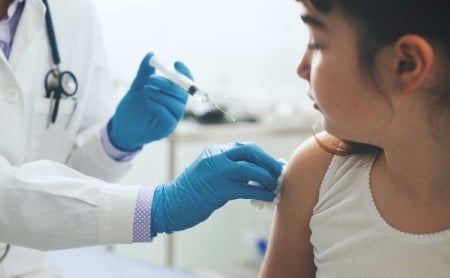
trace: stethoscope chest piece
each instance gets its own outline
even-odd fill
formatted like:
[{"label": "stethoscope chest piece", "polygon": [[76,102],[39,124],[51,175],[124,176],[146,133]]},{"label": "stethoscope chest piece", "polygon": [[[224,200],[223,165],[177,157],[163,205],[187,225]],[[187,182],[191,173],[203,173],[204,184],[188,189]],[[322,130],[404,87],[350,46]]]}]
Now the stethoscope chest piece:
[{"label": "stethoscope chest piece", "polygon": [[68,71],[59,72],[59,69],[52,69],[46,74],[45,79],[45,83],[46,97],[51,97],[52,92],[61,96],[70,97],[74,96],[78,89],[78,84],[77,80],[75,76],[72,72]]},{"label": "stethoscope chest piece", "polygon": [[74,74],[70,71],[66,71],[60,72],[57,66],[53,69],[52,69],[46,74],[44,82],[46,94],[46,98],[50,99],[49,115],[47,123],[47,129],[50,123],[55,123],[57,116],[59,108],[60,98],[71,98],[75,101],[74,106],[74,110],[76,107],[76,100],[74,96],[78,89],[78,83],[76,78]]}]

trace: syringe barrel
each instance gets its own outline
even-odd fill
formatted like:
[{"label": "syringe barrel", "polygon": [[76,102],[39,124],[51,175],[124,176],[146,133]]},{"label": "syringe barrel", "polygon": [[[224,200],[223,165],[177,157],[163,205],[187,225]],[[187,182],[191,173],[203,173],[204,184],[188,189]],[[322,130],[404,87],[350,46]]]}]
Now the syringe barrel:
[{"label": "syringe barrel", "polygon": [[198,88],[192,80],[180,73],[175,70],[168,67],[161,62],[154,54],[150,59],[149,61],[149,65],[155,68],[161,72],[164,76],[179,86],[187,92],[192,95],[194,95],[198,90]]}]

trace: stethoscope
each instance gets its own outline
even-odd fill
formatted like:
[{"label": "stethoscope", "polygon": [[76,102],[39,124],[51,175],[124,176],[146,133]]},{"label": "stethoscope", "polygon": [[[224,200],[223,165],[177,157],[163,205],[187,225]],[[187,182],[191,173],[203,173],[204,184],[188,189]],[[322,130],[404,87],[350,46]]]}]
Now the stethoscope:
[{"label": "stethoscope", "polygon": [[[59,71],[60,58],[55,35],[49,6],[47,0],[42,0],[46,8],[46,13],[45,17],[46,23],[46,28],[49,42],[51,49],[53,61],[54,64],[52,69],[46,74],[44,82],[46,93],[45,98],[51,98],[51,103],[49,113],[49,119],[48,123],[54,123],[56,120],[61,97],[70,97],[74,99],[74,110],[76,106],[76,100],[74,97],[78,88],[78,83],[75,75],[69,71]],[[7,244],[3,253],[0,257],[0,263],[3,262],[10,250],[10,244]]]},{"label": "stethoscope", "polygon": [[53,68],[46,74],[44,82],[46,95],[44,96],[51,99],[47,127],[47,129],[50,123],[55,123],[58,112],[60,100],[62,98],[72,98],[74,101],[74,110],[75,110],[77,101],[74,97],[78,88],[78,83],[75,75],[69,71],[62,71],[58,68],[61,61],[58,48],[54,29],[50,9],[47,0],[43,0],[43,2],[46,7],[46,12],[45,16],[47,33],[53,61]]}]

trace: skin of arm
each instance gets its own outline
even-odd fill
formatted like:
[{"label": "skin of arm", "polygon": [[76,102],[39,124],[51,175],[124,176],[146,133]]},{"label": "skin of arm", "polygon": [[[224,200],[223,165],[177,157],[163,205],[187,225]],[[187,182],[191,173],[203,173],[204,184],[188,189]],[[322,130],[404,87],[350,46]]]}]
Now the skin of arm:
[{"label": "skin of arm", "polygon": [[[263,278],[282,277],[286,278],[291,277],[315,277],[316,268],[314,264],[313,248],[310,242],[311,231],[309,225],[310,219],[312,215],[314,206],[317,202],[321,183],[332,158],[332,155],[321,149],[314,138],[310,138],[298,147],[292,156],[287,167],[281,192],[281,200],[276,209],[274,221],[268,247],[259,277]],[[318,134],[317,137],[322,141],[326,141],[325,134]]]}]

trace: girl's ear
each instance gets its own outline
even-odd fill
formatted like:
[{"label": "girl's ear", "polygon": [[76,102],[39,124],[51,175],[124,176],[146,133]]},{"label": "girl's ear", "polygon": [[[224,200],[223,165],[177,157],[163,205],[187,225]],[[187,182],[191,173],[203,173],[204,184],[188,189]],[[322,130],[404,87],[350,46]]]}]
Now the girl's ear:
[{"label": "girl's ear", "polygon": [[398,39],[394,47],[396,59],[395,63],[396,71],[396,78],[400,93],[405,94],[409,94],[413,93],[425,83],[431,72],[435,57],[433,49],[429,42],[422,37],[417,35],[406,35]]}]

